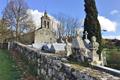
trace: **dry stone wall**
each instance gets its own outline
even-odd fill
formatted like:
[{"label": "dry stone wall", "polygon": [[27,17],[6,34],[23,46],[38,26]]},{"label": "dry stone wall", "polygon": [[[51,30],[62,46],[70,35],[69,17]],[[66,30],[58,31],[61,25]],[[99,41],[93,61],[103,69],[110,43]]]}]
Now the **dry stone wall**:
[{"label": "dry stone wall", "polygon": [[63,61],[63,57],[62,59],[59,55],[40,52],[39,50],[32,48],[17,42],[11,43],[11,47],[10,45],[11,50],[15,50],[19,53],[16,54],[21,54],[24,60],[26,61],[34,75],[37,75],[35,76],[41,79],[39,80],[120,80],[120,78],[118,77],[116,77],[107,73],[92,69],[93,68],[84,67],[77,64],[72,64],[68,62],[68,63]]}]

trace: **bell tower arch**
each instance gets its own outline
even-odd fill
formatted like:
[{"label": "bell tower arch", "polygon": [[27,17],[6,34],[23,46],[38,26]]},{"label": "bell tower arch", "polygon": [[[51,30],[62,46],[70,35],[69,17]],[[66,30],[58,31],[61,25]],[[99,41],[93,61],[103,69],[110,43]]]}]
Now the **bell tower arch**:
[{"label": "bell tower arch", "polygon": [[50,28],[50,18],[48,16],[46,10],[44,13],[44,16],[41,17],[41,28],[51,29]]}]

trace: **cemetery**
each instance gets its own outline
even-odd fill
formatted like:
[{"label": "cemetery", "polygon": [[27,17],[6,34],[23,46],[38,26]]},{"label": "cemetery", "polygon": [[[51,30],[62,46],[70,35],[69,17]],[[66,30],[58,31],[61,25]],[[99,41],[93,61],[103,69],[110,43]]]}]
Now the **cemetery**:
[{"label": "cemetery", "polygon": [[[92,42],[87,39],[88,34],[86,30],[86,32],[85,36],[86,36],[85,40],[83,40],[81,35],[79,34],[82,33],[78,30],[76,30],[76,34],[73,39],[71,44],[69,41],[68,43],[67,37],[64,43],[57,43],[56,40],[51,41],[49,40],[55,37],[43,37],[43,39],[42,40],[46,42],[43,42],[39,40],[36,41],[40,41],[39,44],[39,46],[35,46],[35,44],[31,45],[25,45],[21,43],[17,42],[13,42],[9,43],[9,50],[10,50],[14,51],[22,56],[24,61],[25,61],[31,70],[29,71],[37,77],[37,79],[50,80],[48,79],[55,80],[79,80],[83,79],[88,80],[99,80],[112,79],[119,80],[119,78],[120,72],[113,69],[109,69],[105,67],[101,67],[107,64],[106,61],[106,57],[101,55],[105,55],[102,52],[100,56],[103,58],[100,61],[99,56],[97,53],[98,47],[99,47],[99,43],[96,42],[96,38],[94,35],[92,38]],[[46,29],[46,30],[50,29],[47,27],[47,28],[45,26],[44,30]],[[40,34],[40,31],[39,32]],[[47,38],[49,39],[46,39]]]},{"label": "cemetery", "polygon": [[[69,62],[66,58],[61,56],[62,55],[53,54],[49,53],[39,52],[39,50],[34,48],[29,47],[26,45],[16,42],[15,42],[10,45],[12,45],[11,48],[12,50],[15,49],[15,51],[20,52],[18,53],[24,57],[23,59],[28,62],[29,67],[31,67],[31,72],[35,74],[39,79],[48,80],[50,79],[55,80],[68,80],[66,79],[71,80],[79,80],[83,79],[88,80],[104,80],[106,79],[119,80],[119,77],[116,77],[119,76],[119,70],[118,72],[114,72],[114,70],[110,70],[107,69],[104,70],[102,71],[103,68],[102,68],[92,65],[96,68],[89,67],[91,66],[86,67],[82,65],[77,63],[73,63]],[[109,73],[108,73],[109,71],[111,72]],[[106,70],[106,72],[104,71]],[[116,76],[114,76],[115,74]],[[107,71],[108,70],[108,72]]]},{"label": "cemetery", "polygon": [[[100,17],[97,10],[95,0],[84,0],[85,13],[86,13],[84,21],[81,24],[80,21],[75,18],[59,15],[55,16],[50,14],[50,11],[45,10],[44,12],[38,12],[38,10],[35,10],[29,9],[24,0],[8,0],[7,6],[6,6],[4,12],[3,10],[3,15],[0,19],[0,80],[120,80],[120,70],[119,66],[120,62],[119,63],[120,53],[119,55],[120,48],[119,44],[120,41],[116,39],[114,40],[107,39],[103,39],[102,29],[101,26],[99,18]],[[110,23],[110,21],[109,21],[105,18],[108,23]],[[113,51],[113,50],[113,49],[117,51]]]}]

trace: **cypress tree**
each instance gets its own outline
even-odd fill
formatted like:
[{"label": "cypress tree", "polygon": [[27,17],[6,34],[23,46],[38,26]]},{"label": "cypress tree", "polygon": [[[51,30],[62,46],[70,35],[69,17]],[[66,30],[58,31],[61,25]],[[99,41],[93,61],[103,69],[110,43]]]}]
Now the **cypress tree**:
[{"label": "cypress tree", "polygon": [[[100,24],[98,20],[98,12],[96,6],[95,0],[84,0],[85,4],[84,6],[85,6],[86,17],[84,23],[84,32],[83,32],[84,34],[86,30],[88,33],[88,39],[91,41],[92,36],[95,36],[97,40],[97,41],[100,45],[99,48],[98,53],[101,53],[101,40],[102,38],[101,33],[101,29]],[[84,40],[85,36],[85,34],[83,37]]]}]

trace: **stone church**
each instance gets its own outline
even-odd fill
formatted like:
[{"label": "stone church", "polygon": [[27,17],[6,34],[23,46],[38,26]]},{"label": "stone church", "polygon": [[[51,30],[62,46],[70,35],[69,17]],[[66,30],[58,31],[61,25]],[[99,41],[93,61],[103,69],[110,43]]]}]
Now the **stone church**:
[{"label": "stone church", "polygon": [[57,39],[56,40],[56,35],[53,29],[53,26],[51,20],[52,19],[48,16],[47,12],[44,12],[44,14],[41,18],[41,27],[36,30],[35,33],[35,38],[34,42],[35,44],[42,43],[55,43]]}]

